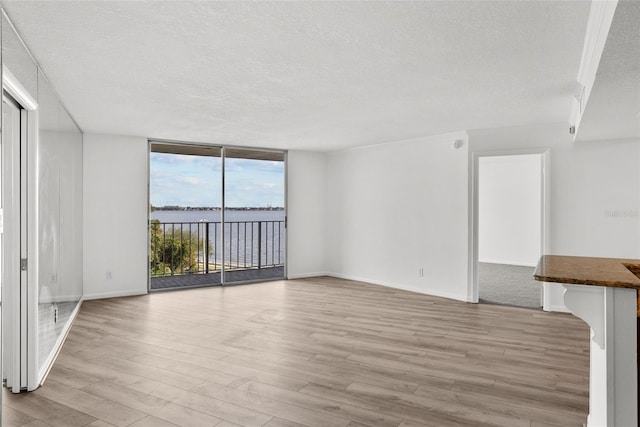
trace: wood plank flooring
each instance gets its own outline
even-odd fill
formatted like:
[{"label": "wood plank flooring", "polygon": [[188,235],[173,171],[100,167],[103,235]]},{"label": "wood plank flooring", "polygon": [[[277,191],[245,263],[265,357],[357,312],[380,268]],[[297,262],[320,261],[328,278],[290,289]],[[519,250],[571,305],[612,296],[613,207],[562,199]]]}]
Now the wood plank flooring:
[{"label": "wood plank flooring", "polygon": [[134,297],[86,301],[44,386],[32,393],[16,395],[4,391],[4,426],[181,426],[354,427],[471,426],[488,425],[513,426],[582,426],[588,413],[589,328],[584,322],[570,315],[495,305],[474,305],[356,282],[323,277],[231,287],[204,288]]}]

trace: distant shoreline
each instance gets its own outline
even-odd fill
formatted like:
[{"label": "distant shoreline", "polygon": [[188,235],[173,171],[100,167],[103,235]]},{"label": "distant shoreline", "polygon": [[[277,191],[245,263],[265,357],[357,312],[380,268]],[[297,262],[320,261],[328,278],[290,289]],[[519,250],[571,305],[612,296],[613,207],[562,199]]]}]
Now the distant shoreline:
[{"label": "distant shoreline", "polygon": [[[168,206],[159,207],[151,206],[151,211],[215,211],[219,211],[222,209],[219,207],[200,207]],[[284,207],[227,207],[226,210],[237,211],[284,211]]]}]

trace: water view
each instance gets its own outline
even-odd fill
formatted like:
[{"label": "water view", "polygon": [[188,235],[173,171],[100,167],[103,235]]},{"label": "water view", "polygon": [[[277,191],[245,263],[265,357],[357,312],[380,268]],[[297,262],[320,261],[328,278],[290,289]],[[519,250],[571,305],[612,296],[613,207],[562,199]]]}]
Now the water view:
[{"label": "water view", "polygon": [[[174,222],[198,222],[202,221],[221,222],[221,210],[155,210],[150,213],[150,219],[156,219],[163,223]],[[225,219],[227,222],[238,221],[283,221],[285,216],[285,210],[250,208],[252,210],[243,210],[227,209]]]},{"label": "water view", "polygon": [[154,210],[150,215],[150,272],[152,277],[170,277],[184,275],[217,273],[224,267],[226,271],[283,267],[285,260],[285,217],[283,209],[245,209],[228,209],[225,214],[225,222],[223,227],[220,210],[175,210]]},{"label": "water view", "polygon": [[[151,208],[149,230],[150,248],[149,267],[152,289],[274,279],[284,277],[285,251],[285,220],[284,203],[284,153],[246,149],[159,144],[152,144],[150,160],[150,203],[157,208]],[[219,205],[223,199],[227,208],[224,212],[224,225],[220,208],[197,208]]]}]

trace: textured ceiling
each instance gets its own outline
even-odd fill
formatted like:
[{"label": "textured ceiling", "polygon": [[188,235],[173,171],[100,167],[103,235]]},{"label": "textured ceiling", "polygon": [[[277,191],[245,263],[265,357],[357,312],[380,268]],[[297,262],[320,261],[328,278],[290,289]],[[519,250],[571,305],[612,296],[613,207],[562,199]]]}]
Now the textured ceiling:
[{"label": "textured ceiling", "polygon": [[105,1],[4,1],[0,2],[83,131],[159,138],[290,149],[334,150],[462,130],[568,121],[589,10],[589,2],[540,1],[304,2]]},{"label": "textured ceiling", "polygon": [[632,138],[640,138],[640,1],[620,1],[617,6],[598,69],[597,75],[577,135],[577,141]]}]

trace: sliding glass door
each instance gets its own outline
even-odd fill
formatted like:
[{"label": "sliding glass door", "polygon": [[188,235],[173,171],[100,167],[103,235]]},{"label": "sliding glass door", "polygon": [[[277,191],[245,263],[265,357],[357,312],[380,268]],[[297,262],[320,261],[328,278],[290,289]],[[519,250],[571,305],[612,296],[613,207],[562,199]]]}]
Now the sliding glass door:
[{"label": "sliding glass door", "polygon": [[150,157],[150,190],[149,255],[150,289],[157,290],[173,288],[218,285],[222,283],[222,168],[221,147],[152,143]]},{"label": "sliding glass door", "polygon": [[285,153],[279,152],[251,149],[224,148],[224,193],[225,283],[232,283],[285,278],[285,220]]},{"label": "sliding glass door", "polygon": [[160,290],[267,280],[285,277],[285,200],[284,189],[285,153],[272,151],[216,147],[211,146],[157,142],[151,141],[150,146],[150,175],[149,254],[150,290]]}]

